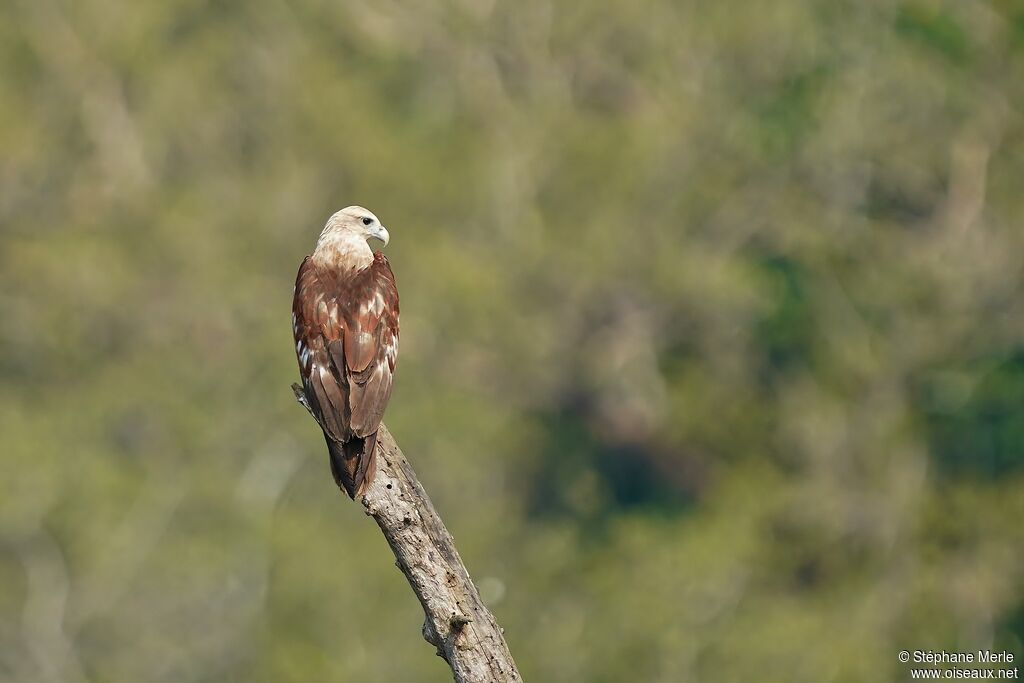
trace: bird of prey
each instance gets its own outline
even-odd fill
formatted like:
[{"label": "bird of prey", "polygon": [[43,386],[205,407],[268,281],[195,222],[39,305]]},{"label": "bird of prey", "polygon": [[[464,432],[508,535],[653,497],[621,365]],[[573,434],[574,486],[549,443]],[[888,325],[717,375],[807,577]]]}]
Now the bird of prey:
[{"label": "bird of prey", "polygon": [[399,301],[395,280],[388,261],[380,251],[372,252],[366,240],[375,238],[388,245],[389,233],[374,214],[360,206],[350,206],[330,216],[311,255],[304,259],[297,274],[293,303],[293,331],[305,402],[322,429],[326,439],[333,478],[352,498],[362,494],[375,475],[375,451],[377,432],[391,392],[399,339]]}]

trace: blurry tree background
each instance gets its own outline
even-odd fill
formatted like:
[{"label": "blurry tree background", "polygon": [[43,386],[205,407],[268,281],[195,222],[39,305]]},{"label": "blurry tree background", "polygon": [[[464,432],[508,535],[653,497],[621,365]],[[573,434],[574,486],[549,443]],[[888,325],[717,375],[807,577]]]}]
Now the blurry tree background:
[{"label": "blurry tree background", "polygon": [[528,681],[903,681],[899,649],[1004,647],[1024,657],[1024,124],[1024,4],[1007,0],[783,2],[400,2],[13,0],[0,7],[0,679],[12,681],[447,681],[450,673],[418,635],[422,614],[376,527],[332,485],[322,439],[288,389],[297,376],[288,316],[295,272],[331,211],[356,202],[375,210],[392,232],[389,256],[402,291],[402,352],[387,420],[452,530]]}]

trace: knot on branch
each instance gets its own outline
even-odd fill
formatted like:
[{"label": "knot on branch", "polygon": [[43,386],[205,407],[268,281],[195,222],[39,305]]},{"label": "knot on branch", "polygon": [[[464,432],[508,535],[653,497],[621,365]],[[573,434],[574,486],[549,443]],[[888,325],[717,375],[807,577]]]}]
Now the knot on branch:
[{"label": "knot on branch", "polygon": [[429,616],[426,616],[421,630],[423,638],[429,643],[435,647],[436,651],[436,655],[448,662],[448,658],[445,652],[444,641],[435,629]]}]

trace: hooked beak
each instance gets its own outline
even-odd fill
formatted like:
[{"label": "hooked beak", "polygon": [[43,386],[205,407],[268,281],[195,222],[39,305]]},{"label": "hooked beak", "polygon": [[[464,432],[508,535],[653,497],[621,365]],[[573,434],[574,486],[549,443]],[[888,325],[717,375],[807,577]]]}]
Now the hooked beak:
[{"label": "hooked beak", "polygon": [[386,228],[382,225],[378,225],[376,229],[371,233],[371,237],[375,238],[379,240],[386,246],[388,245],[390,237],[389,233]]}]

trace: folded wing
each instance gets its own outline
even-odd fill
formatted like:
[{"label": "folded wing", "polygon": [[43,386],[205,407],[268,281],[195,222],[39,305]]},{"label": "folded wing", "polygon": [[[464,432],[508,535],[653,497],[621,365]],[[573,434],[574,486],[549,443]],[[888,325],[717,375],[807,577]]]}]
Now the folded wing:
[{"label": "folded wing", "polygon": [[[369,267],[353,272],[339,272],[321,268],[307,256],[297,276],[293,306],[293,329],[299,366],[307,399],[328,440],[343,444],[359,439],[368,439],[370,452],[361,457],[372,457],[372,446],[391,392],[399,339],[399,314],[398,295],[393,274],[386,258],[378,252]],[[360,470],[366,471],[368,464],[364,461]]]}]

